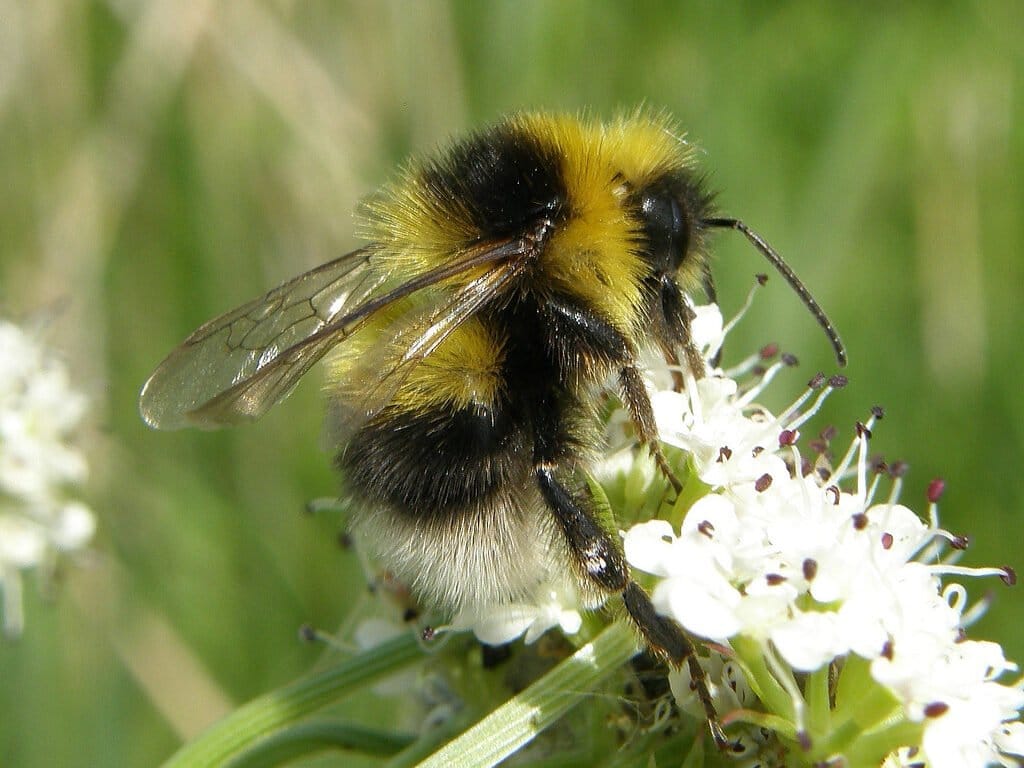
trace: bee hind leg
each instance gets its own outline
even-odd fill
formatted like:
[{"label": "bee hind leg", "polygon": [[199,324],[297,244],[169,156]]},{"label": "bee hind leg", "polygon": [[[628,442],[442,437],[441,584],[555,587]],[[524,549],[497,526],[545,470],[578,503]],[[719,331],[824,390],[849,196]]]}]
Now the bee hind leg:
[{"label": "bee hind leg", "polygon": [[632,619],[650,648],[657,654],[667,659],[674,667],[679,668],[685,662],[688,666],[693,688],[704,710],[710,732],[717,746],[725,751],[732,746],[719,722],[715,706],[708,687],[706,675],[698,660],[694,645],[684,631],[672,620],[662,616],[656,612],[647,593],[634,581],[630,581],[622,593],[623,602]]},{"label": "bee hind leg", "polygon": [[626,610],[643,639],[653,652],[677,668],[687,663],[694,689],[704,709],[710,731],[719,749],[727,750],[732,747],[718,719],[705,674],[697,659],[694,645],[677,623],[657,613],[644,589],[633,580],[616,533],[602,524],[598,512],[589,509],[581,497],[572,493],[556,478],[554,465],[538,461],[535,472],[542,495],[563,531],[570,551],[585,578],[605,592],[621,594]]}]

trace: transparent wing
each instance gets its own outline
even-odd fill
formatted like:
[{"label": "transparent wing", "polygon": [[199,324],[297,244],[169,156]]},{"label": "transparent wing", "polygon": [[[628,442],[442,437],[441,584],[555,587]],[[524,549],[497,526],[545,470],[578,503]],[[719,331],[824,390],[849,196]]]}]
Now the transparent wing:
[{"label": "transparent wing", "polygon": [[435,350],[451,333],[489,301],[504,292],[522,272],[528,262],[526,258],[514,258],[529,255],[526,243],[510,249],[507,260],[482,274],[452,294],[448,300],[421,314],[417,320],[403,326],[398,332],[398,347],[406,350],[402,356],[388,362],[376,383],[359,404],[359,411],[348,418],[360,421],[369,419],[390,402],[396,392],[415,367]]},{"label": "transparent wing", "polygon": [[143,387],[140,397],[140,411],[147,424],[164,430],[191,427],[214,428],[256,419],[290,394],[301,378],[323,355],[357,331],[373,313],[418,290],[483,265],[508,260],[523,250],[520,239],[479,246],[447,264],[417,277],[387,293],[378,291],[386,277],[371,268],[372,249],[359,250],[297,277],[263,296],[201,326],[164,360]]}]

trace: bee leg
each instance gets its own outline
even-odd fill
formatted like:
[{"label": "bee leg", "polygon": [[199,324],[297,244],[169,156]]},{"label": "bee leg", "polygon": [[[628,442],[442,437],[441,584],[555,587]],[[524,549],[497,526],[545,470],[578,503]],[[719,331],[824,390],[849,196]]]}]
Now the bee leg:
[{"label": "bee leg", "polygon": [[659,469],[673,487],[677,495],[682,491],[683,485],[670,467],[661,450],[656,423],[651,402],[641,372],[635,366],[628,366],[621,369],[619,376],[619,381],[624,404],[638,431],[640,441],[647,445],[651,455]]},{"label": "bee leg", "polygon": [[693,309],[686,305],[682,317],[683,338],[680,342],[686,359],[687,365],[696,380],[702,378],[706,375],[706,365],[703,356],[692,340],[691,322],[696,317]]},{"label": "bee leg", "polygon": [[704,710],[710,732],[719,749],[727,750],[732,747],[719,720],[708,686],[706,674],[697,657],[693,643],[675,622],[658,614],[645,591],[634,581],[630,581],[622,594],[624,605],[649,646],[657,653],[664,656],[678,669],[685,660],[691,679],[691,684]]},{"label": "bee leg", "polygon": [[685,299],[679,286],[672,278],[664,276],[661,283],[661,300],[664,318],[664,325],[661,332],[663,344],[674,349],[681,347],[688,367],[695,378],[703,378],[706,372],[706,365],[702,355],[692,340],[691,323],[695,316],[694,311]]},{"label": "bee leg", "polygon": [[541,493],[563,531],[570,550],[586,578],[606,592],[621,594],[625,606],[633,622],[651,650],[678,668],[685,662],[688,666],[693,687],[704,709],[711,733],[719,748],[725,750],[732,747],[719,721],[708,687],[706,676],[696,657],[695,647],[677,623],[656,612],[647,594],[632,578],[621,547],[614,532],[606,530],[595,513],[588,510],[555,476],[553,463],[539,462],[535,470]]}]

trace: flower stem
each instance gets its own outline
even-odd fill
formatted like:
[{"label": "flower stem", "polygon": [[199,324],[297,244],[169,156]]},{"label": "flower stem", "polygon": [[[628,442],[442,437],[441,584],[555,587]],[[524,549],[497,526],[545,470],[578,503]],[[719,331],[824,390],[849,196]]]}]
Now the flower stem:
[{"label": "flower stem", "polygon": [[899,703],[892,692],[874,681],[870,672],[870,662],[852,653],[847,659],[839,678],[836,697],[836,706],[832,714],[832,722],[841,729],[847,722],[853,723],[862,732],[875,727],[882,723],[899,707]]},{"label": "flower stem", "polygon": [[[835,754],[846,754],[851,747],[862,739],[862,735],[884,721],[899,705],[890,691],[876,685],[864,692],[863,697],[846,719],[835,719],[835,724],[824,740],[815,743],[812,752],[814,756],[823,759]],[[883,756],[902,744],[898,743],[890,749],[883,752]]]},{"label": "flower stem", "polygon": [[630,659],[637,652],[637,640],[633,629],[623,622],[616,622],[608,627],[589,643],[516,696],[492,712],[422,763],[419,768],[446,768],[450,766],[481,768],[492,766],[515,752],[585,698],[582,694],[591,690]]},{"label": "flower stem", "polygon": [[805,699],[808,705],[807,710],[807,727],[812,735],[827,733],[830,729],[831,715],[829,689],[829,682],[831,665],[827,664],[807,675],[805,687]]},{"label": "flower stem", "polygon": [[196,768],[223,765],[260,740],[335,701],[352,690],[422,658],[423,652],[415,636],[410,633],[395,637],[368,651],[357,655],[256,698],[236,710],[182,747],[164,764],[166,768]]},{"label": "flower stem", "polygon": [[758,641],[739,635],[730,640],[753,691],[771,712],[787,720],[793,721],[795,716],[794,705],[792,699],[770,669],[764,656],[765,650]]}]

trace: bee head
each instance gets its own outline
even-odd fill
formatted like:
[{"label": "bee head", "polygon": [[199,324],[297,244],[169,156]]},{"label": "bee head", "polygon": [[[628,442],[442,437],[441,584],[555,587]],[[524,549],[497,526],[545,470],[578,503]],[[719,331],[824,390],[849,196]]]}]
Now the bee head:
[{"label": "bee head", "polygon": [[710,206],[710,197],[689,177],[681,173],[664,176],[638,189],[634,195],[634,205],[642,229],[643,253],[655,280],[680,278],[683,285],[688,284],[690,275],[699,275],[703,269],[702,224]]}]

